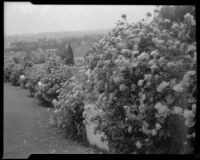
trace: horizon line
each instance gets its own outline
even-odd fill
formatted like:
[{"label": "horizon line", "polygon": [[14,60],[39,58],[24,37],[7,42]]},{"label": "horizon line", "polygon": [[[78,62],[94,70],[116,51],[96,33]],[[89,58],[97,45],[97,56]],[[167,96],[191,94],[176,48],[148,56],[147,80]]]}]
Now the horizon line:
[{"label": "horizon line", "polygon": [[32,32],[25,33],[21,33],[7,34],[4,33],[5,38],[6,37],[11,36],[16,36],[31,35],[35,35],[39,34],[52,33],[67,32],[85,32],[96,31],[100,30],[98,31],[104,30],[108,30],[108,31],[112,29],[113,28],[106,28],[102,29],[98,29],[84,30],[75,30],[61,31],[48,31],[44,32],[46,31],[42,32],[34,32],[30,33]]}]

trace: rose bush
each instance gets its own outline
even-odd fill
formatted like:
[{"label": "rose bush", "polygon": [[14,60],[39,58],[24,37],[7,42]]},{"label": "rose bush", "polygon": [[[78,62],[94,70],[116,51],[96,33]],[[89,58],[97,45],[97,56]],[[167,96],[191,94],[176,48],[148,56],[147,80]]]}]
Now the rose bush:
[{"label": "rose bush", "polygon": [[10,76],[13,70],[13,68],[15,65],[15,63],[11,60],[9,60],[5,62],[4,69],[4,82],[10,82]]},{"label": "rose bush", "polygon": [[99,118],[99,125],[98,130],[103,131],[108,138],[110,147],[114,153],[185,153],[190,152],[188,146],[192,147],[188,140],[188,134],[194,134],[196,102],[196,40],[193,35],[196,31],[195,20],[192,15],[186,14],[183,21],[173,23],[169,20],[156,17],[150,22],[144,21],[133,24],[121,22],[106,36],[96,44],[86,59],[89,63],[91,71],[91,77],[88,82],[93,85],[86,95],[90,95],[101,109],[105,112],[104,116]]},{"label": "rose bush", "polygon": [[45,70],[45,65],[43,64],[35,64],[34,66],[26,70],[24,74],[27,80],[27,82],[25,86],[28,90],[29,89],[30,94],[31,96],[35,96],[36,91],[37,93],[38,83],[43,76],[44,76]]},{"label": "rose bush", "polygon": [[76,68],[71,68],[74,72],[72,77],[66,81],[62,83],[62,87],[58,90],[57,89],[57,93],[59,93],[58,99],[54,99],[53,102],[55,109],[55,113],[52,118],[51,121],[59,126],[64,128],[65,132],[68,137],[75,138],[84,141],[86,141],[86,132],[84,122],[84,117],[82,116],[84,109],[85,90],[88,76],[87,78],[84,67],[83,67],[78,72]]},{"label": "rose bush", "polygon": [[[196,21],[193,15],[187,13],[182,20],[177,22],[157,16],[153,17],[152,21],[148,20],[152,15],[147,13],[148,19],[137,23],[129,24],[126,20],[126,16],[123,14],[123,21],[119,21],[114,29],[93,46],[85,58],[85,65],[79,68],[64,65],[64,61],[60,58],[56,56],[51,56],[42,66],[36,65],[27,68],[23,71],[22,65],[18,64],[11,64],[5,67],[4,72],[4,76],[6,80],[10,79],[13,84],[18,84],[18,80],[20,75],[24,74],[28,81],[26,86],[30,89],[31,95],[37,93],[37,97],[44,101],[54,105],[55,109],[51,122],[65,129],[66,135],[75,138],[86,140],[86,131],[85,124],[93,120],[98,123],[96,130],[105,134],[109,147],[110,153],[143,153],[147,154],[151,153],[155,154],[176,153],[192,153],[194,148],[196,113],[197,91],[196,61],[197,56],[196,45]],[[86,108],[87,104],[94,104],[98,113],[93,114],[88,117]]]},{"label": "rose bush", "polygon": [[23,60],[26,59],[25,54],[26,53],[21,52],[16,52],[15,54],[10,56],[9,58],[5,58],[4,63],[4,80],[5,82],[9,82],[11,81],[13,85],[18,85],[22,82],[18,81],[20,80],[20,76],[22,76],[19,74],[23,74],[27,68],[32,66],[33,65],[31,61],[27,61]]},{"label": "rose bush", "polygon": [[21,84],[19,83],[20,77],[20,75],[24,74],[23,73],[23,66],[21,64],[17,64],[13,66],[12,69],[12,73],[10,75],[10,80],[13,86],[17,86]]},{"label": "rose bush", "polygon": [[45,70],[44,74],[41,78],[40,80],[43,85],[39,86],[37,90],[38,94],[37,92],[38,99],[39,98],[43,101],[47,102],[52,103],[53,99],[57,99],[58,94],[57,91],[58,90],[61,88],[61,83],[64,82],[72,76],[71,72],[67,65],[64,65],[64,64],[60,57],[54,56],[55,57],[50,57],[50,58],[45,64]]}]

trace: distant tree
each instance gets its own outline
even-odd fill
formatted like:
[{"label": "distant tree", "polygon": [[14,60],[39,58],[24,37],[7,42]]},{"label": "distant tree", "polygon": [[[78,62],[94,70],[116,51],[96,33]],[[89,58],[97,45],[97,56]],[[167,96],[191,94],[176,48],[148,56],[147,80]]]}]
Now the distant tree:
[{"label": "distant tree", "polygon": [[70,43],[69,43],[65,45],[64,52],[64,56],[66,64],[70,65],[74,65],[74,58],[73,51],[71,47]]},{"label": "distant tree", "polygon": [[19,64],[20,62],[20,58],[16,56],[15,57],[14,55],[13,60],[16,64]]},{"label": "distant tree", "polygon": [[30,56],[26,55],[23,59],[23,63],[24,69],[28,67],[28,68],[33,66],[32,60]]}]

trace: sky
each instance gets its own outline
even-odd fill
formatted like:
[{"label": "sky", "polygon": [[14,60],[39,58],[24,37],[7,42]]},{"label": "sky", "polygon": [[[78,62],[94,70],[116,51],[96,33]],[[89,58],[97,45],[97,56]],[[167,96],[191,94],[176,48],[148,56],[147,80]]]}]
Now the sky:
[{"label": "sky", "polygon": [[131,23],[136,22],[146,17],[146,13],[149,12],[153,13],[153,11],[157,6],[145,5],[34,5],[30,3],[26,2],[4,2],[4,31],[5,35],[21,34],[34,33],[51,32],[70,31],[85,31],[101,29],[112,29],[115,25],[116,22],[120,19],[122,14],[127,14],[127,21]]}]

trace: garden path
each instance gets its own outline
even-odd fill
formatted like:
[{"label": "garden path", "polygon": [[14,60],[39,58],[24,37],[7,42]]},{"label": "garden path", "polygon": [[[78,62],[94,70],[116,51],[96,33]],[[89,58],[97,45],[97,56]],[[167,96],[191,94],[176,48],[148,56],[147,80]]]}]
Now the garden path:
[{"label": "garden path", "polygon": [[4,139],[3,158],[28,158],[32,154],[88,154],[95,153],[94,150],[86,146],[84,146],[76,142],[68,140],[64,136],[62,131],[49,123],[49,119],[51,115],[52,111],[47,108],[41,106],[37,104],[37,99],[29,97],[29,93],[28,90],[23,89],[20,87],[14,87],[9,84],[4,83],[4,129],[3,141]]}]

